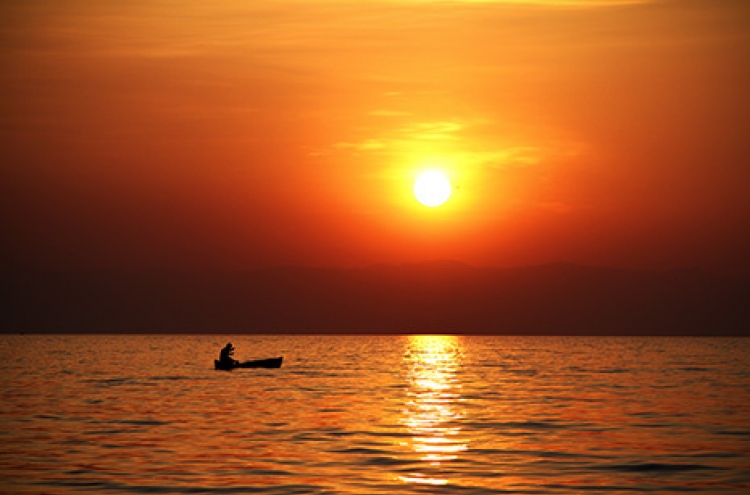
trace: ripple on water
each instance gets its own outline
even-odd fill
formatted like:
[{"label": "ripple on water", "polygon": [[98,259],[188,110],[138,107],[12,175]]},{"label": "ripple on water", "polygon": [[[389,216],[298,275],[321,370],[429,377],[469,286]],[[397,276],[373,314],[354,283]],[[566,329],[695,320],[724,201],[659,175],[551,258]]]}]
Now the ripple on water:
[{"label": "ripple on water", "polygon": [[[0,412],[3,446],[0,450],[0,478],[7,493],[95,494],[204,494],[221,493],[370,495],[375,493],[488,495],[503,494],[656,493],[670,495],[685,492],[711,494],[750,493],[747,413],[750,409],[750,341],[732,340],[529,338],[232,336],[237,349],[265,349],[268,355],[285,355],[285,366],[278,370],[246,370],[218,374],[210,368],[216,351],[227,339],[208,336],[109,336],[105,346],[94,336],[72,336],[45,340],[39,348],[61,347],[50,370],[23,370],[18,363],[7,362]],[[77,355],[101,355],[99,361],[81,363]]]}]

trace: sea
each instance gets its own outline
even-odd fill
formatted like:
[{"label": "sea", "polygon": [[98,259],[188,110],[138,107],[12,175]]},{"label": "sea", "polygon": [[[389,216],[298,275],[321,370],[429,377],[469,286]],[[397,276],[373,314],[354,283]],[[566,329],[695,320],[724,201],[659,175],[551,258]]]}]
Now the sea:
[{"label": "sea", "polygon": [[[585,493],[750,494],[750,338],[640,338],[412,335],[394,336],[280,335],[35,335],[0,335],[0,494],[80,494],[580,494]],[[226,342],[233,342],[238,360],[284,356],[282,368],[214,371],[213,361]]]}]

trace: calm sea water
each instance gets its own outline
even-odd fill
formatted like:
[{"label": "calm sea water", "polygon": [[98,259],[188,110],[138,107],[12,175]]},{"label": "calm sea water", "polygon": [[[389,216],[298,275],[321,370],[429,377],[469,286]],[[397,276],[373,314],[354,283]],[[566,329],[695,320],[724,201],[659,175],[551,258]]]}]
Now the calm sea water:
[{"label": "calm sea water", "polygon": [[[713,493],[750,493],[750,339],[594,338],[400,336],[71,336],[1,335],[2,399],[0,403],[0,492],[19,494],[173,494],[402,494],[419,493],[444,494]],[[285,356],[284,367],[274,370],[213,371],[213,359],[228,340],[233,341],[239,359]]]}]

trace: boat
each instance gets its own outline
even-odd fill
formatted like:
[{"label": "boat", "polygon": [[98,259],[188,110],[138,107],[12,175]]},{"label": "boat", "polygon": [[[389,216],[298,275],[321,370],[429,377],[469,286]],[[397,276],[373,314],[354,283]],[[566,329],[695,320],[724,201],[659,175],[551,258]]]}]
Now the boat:
[{"label": "boat", "polygon": [[271,358],[258,360],[254,360],[242,362],[231,365],[223,364],[218,360],[214,360],[216,370],[231,370],[237,368],[280,368],[283,360],[283,356],[281,357]]}]

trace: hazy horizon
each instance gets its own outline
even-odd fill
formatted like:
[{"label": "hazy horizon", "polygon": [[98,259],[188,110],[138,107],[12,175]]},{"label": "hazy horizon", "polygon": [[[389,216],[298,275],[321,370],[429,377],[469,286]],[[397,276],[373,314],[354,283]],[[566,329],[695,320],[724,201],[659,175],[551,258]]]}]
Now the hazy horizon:
[{"label": "hazy horizon", "polygon": [[507,269],[473,267],[453,262],[376,265],[363,268],[296,267],[288,266],[236,272],[121,271],[5,272],[3,287],[5,292],[0,331],[10,332],[233,333],[413,334],[418,333],[520,335],[748,335],[750,311],[747,299],[750,280],[724,277],[700,270],[632,271],[560,263]]}]

